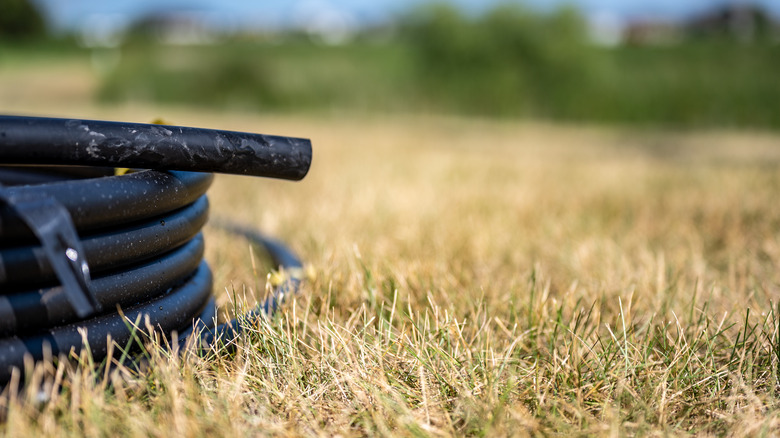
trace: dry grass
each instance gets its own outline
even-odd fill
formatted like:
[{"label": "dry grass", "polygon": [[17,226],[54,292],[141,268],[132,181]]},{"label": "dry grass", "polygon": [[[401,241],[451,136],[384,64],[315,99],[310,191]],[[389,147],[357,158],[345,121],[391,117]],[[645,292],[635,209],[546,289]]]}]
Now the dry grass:
[{"label": "dry grass", "polygon": [[[211,192],[212,216],[254,225],[289,242],[307,262],[309,276],[298,299],[268,321],[256,321],[234,355],[222,349],[205,358],[172,356],[164,350],[151,348],[149,369],[138,375],[88,364],[60,368],[61,379],[42,387],[34,381],[15,394],[8,390],[0,399],[5,415],[5,435],[105,436],[370,435],[464,435],[635,434],[770,435],[780,433],[780,404],[778,400],[778,289],[780,273],[779,137],[764,134],[639,132],[530,124],[497,123],[433,118],[307,117],[292,118],[206,114],[174,109],[133,108],[107,109],[64,104],[60,107],[2,105],[2,111],[145,121],[161,116],[176,123],[312,137],[315,147],[315,164],[307,180],[298,183],[220,176]],[[225,308],[248,306],[266,288],[265,272],[254,272],[248,243],[209,228],[207,256],[216,274],[215,290]],[[58,370],[38,370],[56,378]]]}]

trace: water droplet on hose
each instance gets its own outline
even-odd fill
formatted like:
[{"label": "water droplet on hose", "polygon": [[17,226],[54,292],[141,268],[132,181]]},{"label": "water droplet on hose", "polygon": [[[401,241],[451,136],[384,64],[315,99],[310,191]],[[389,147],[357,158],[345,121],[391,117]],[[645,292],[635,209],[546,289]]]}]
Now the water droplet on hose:
[{"label": "water droplet on hose", "polygon": [[68,248],[66,251],[66,255],[70,260],[75,262],[76,261],[78,260],[78,253],[75,249],[71,248]]}]

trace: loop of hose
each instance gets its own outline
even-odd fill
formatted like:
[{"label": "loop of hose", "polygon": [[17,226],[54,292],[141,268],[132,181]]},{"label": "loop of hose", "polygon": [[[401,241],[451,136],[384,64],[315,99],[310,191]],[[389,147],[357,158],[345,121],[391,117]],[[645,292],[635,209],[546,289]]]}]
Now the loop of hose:
[{"label": "loop of hose", "polygon": [[[123,346],[134,336],[134,321],[149,322],[155,330],[166,336],[178,331],[181,340],[197,333],[197,342],[207,344],[218,338],[233,339],[242,329],[236,320],[216,327],[211,273],[203,258],[204,243],[201,231],[208,218],[208,201],[205,194],[213,179],[213,174],[171,170],[145,170],[114,177],[112,168],[69,166],[30,166],[36,159],[46,165],[57,164],[53,157],[71,156],[65,164],[112,165],[154,165],[155,154],[176,149],[176,144],[184,143],[185,151],[179,151],[180,157],[157,158],[162,167],[218,171],[258,175],[266,172],[256,166],[272,166],[269,176],[298,179],[305,175],[311,159],[310,145],[305,140],[273,137],[265,145],[257,135],[150,125],[52,119],[0,117],[0,162],[12,165],[0,167],[0,382],[8,382],[14,369],[23,369],[26,356],[37,360],[80,351],[87,344],[95,361],[103,361],[108,351],[107,338]],[[251,230],[225,226],[264,246],[277,266],[300,269],[301,263],[286,247]],[[298,279],[291,279],[257,309],[257,313],[272,313],[281,298],[297,289]],[[89,157],[60,150],[72,146],[77,149],[91,136],[103,140],[103,150],[84,148]],[[109,153],[114,144],[121,144],[128,163]],[[254,155],[255,165],[246,164],[247,149]],[[164,147],[148,148],[158,136]],[[43,239],[60,239],[54,246]],[[124,140],[107,136],[128,134]],[[67,220],[48,219],[65,214]]]}]

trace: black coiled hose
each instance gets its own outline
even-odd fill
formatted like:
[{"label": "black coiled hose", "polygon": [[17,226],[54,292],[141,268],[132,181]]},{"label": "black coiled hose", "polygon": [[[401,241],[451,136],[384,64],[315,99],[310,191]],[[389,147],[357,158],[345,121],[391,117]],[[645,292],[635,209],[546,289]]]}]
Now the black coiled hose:
[{"label": "black coiled hose", "polygon": [[[309,140],[183,127],[77,120],[0,116],[0,267],[0,382],[8,381],[14,368],[22,368],[27,355],[37,360],[81,349],[86,340],[96,361],[106,357],[109,337],[122,346],[132,337],[132,322],[148,317],[152,325],[163,335],[201,333],[207,342],[228,332],[232,337],[241,330],[234,322],[218,327],[209,326],[215,314],[211,273],[203,258],[204,244],[201,229],[207,221],[208,203],[205,193],[213,179],[211,171],[299,180],[306,175],[313,156]],[[276,264],[288,268],[300,268],[300,262],[284,246],[247,229],[228,227],[264,245]],[[277,294],[289,294],[299,281],[293,279],[278,289]],[[150,169],[117,176],[114,167]],[[273,298],[257,310],[268,313],[278,304]]]}]

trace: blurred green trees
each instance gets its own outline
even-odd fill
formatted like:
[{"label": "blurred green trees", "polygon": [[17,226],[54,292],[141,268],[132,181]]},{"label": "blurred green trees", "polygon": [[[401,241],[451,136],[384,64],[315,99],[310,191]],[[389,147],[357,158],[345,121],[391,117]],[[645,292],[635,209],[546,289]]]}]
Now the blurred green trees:
[{"label": "blurred green trees", "polygon": [[682,126],[732,126],[780,128],[780,43],[767,37],[749,42],[704,33],[662,44],[628,44],[606,47],[593,44],[587,23],[577,11],[565,8],[546,13],[533,12],[516,5],[501,5],[480,16],[465,15],[450,6],[438,4],[400,18],[391,38],[375,39],[376,30],[357,35],[351,42],[337,46],[324,45],[298,32],[266,38],[234,36],[215,44],[171,46],[152,38],[127,40],[120,49],[122,62],[104,76],[99,98],[108,101],[143,100],[267,111],[331,110],[338,111],[428,111],[494,117],[530,117],[554,120]]},{"label": "blurred green trees", "polygon": [[586,24],[573,9],[561,9],[546,15],[534,14],[515,5],[503,5],[476,19],[463,16],[457,9],[445,4],[438,4],[408,18],[403,29],[404,36],[414,53],[414,63],[425,93],[430,93],[435,106],[475,113],[506,115],[522,113],[547,114],[553,109],[565,105],[594,72],[594,58],[583,49],[583,42],[588,38]]},{"label": "blurred green trees", "polygon": [[[574,10],[565,8],[546,14],[534,13],[515,5],[502,5],[477,18],[464,16],[451,6],[439,4],[407,18],[403,30],[404,39],[411,49],[420,95],[426,98],[425,104],[440,111],[492,116],[521,115],[548,119],[621,123],[645,123],[684,126],[719,125],[780,127],[780,105],[771,102],[780,102],[780,44],[765,38],[748,43],[714,33],[697,32],[697,37],[664,45],[651,44],[602,47],[591,42],[587,22]],[[761,25],[766,28],[767,18],[762,16]]]},{"label": "blurred green trees", "polygon": [[46,30],[46,24],[38,8],[29,0],[0,0],[0,38],[9,38],[13,39],[39,37],[45,34]]}]

